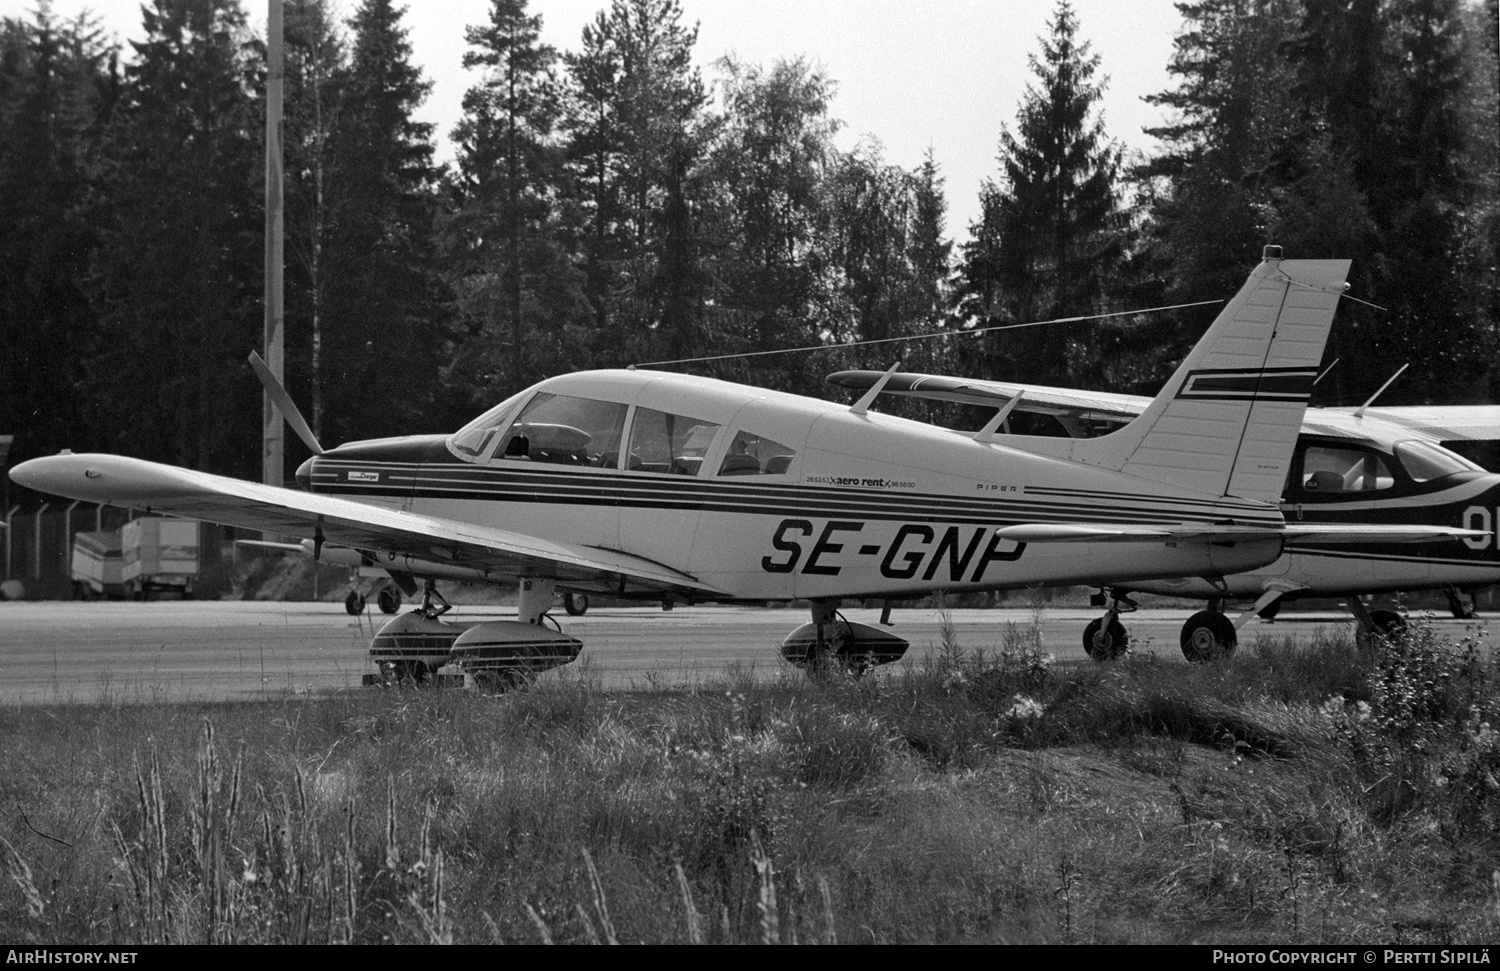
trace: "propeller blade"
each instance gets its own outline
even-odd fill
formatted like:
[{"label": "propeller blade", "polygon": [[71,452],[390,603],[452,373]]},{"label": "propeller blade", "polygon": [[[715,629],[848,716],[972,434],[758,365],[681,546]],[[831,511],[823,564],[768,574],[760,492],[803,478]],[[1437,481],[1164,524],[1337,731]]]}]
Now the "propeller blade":
[{"label": "propeller blade", "polygon": [[252,350],[248,360],[257,377],[290,427],[315,455],[322,455],[325,451],[318,442],[291,397],[273,374],[258,353]]}]

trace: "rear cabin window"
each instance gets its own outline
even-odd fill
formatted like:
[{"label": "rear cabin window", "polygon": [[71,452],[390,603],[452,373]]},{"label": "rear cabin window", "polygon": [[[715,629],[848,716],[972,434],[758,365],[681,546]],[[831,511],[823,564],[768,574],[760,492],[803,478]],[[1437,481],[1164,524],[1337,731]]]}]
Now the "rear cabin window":
[{"label": "rear cabin window", "polygon": [[1359,449],[1324,446],[1311,446],[1305,451],[1302,474],[1304,492],[1329,494],[1375,491],[1391,487],[1394,483],[1394,478],[1383,457],[1376,453]]},{"label": "rear cabin window", "polygon": [[696,476],[719,428],[717,424],[689,417],[637,407],[632,425],[626,468],[631,470]]},{"label": "rear cabin window", "polygon": [[619,461],[619,444],[622,436],[627,406],[617,403],[539,392],[527,405],[506,432],[496,456],[497,460],[524,461],[588,467],[617,468]]},{"label": "rear cabin window", "polygon": [[736,435],[717,472],[718,476],[763,475],[774,475],[786,473],[794,456],[794,450],[769,439],[744,430]]}]

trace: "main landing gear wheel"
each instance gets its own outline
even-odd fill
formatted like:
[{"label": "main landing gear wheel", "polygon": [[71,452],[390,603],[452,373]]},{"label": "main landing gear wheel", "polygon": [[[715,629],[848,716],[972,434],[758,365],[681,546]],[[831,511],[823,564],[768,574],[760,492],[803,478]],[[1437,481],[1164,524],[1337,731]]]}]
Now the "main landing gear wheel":
[{"label": "main landing gear wheel", "polygon": [[389,664],[389,678],[391,683],[398,684],[423,684],[428,680],[429,670],[427,666],[419,661],[396,661]]},{"label": "main landing gear wheel", "polygon": [[385,586],[380,589],[377,596],[377,604],[382,612],[388,614],[395,614],[399,609],[403,600],[398,589],[392,586]]},{"label": "main landing gear wheel", "polygon": [[1106,661],[1113,660],[1124,654],[1128,647],[1128,635],[1124,626],[1117,619],[1110,619],[1106,626],[1104,618],[1096,618],[1087,625],[1083,634],[1083,646],[1088,656],[1097,661]]},{"label": "main landing gear wheel", "polygon": [[1405,630],[1407,626],[1407,621],[1401,614],[1394,610],[1386,609],[1378,609],[1370,612],[1370,618],[1376,633],[1382,636],[1389,636]]},{"label": "main landing gear wheel", "polygon": [[563,603],[566,613],[572,616],[580,616],[586,613],[589,606],[589,599],[587,595],[582,593],[566,593],[563,597]]},{"label": "main landing gear wheel", "polygon": [[1237,646],[1237,633],[1232,622],[1222,613],[1210,610],[1194,613],[1183,626],[1180,641],[1183,653],[1187,660],[1194,663],[1207,663],[1229,657]]},{"label": "main landing gear wheel", "polygon": [[366,604],[366,597],[357,591],[352,591],[345,597],[344,604],[347,613],[356,616],[360,614],[364,611]]},{"label": "main landing gear wheel", "polygon": [[1455,588],[1450,588],[1445,591],[1450,611],[1455,619],[1464,620],[1474,619],[1477,614],[1477,600],[1473,593],[1469,593],[1469,603],[1464,603],[1462,592]]}]

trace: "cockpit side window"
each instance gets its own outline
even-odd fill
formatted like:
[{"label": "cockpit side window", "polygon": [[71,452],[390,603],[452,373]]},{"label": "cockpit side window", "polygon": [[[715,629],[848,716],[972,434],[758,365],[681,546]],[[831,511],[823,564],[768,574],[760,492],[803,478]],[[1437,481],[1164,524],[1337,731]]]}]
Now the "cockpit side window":
[{"label": "cockpit side window", "polygon": [[637,407],[632,424],[627,466],[629,470],[689,475],[697,474],[719,428],[717,424],[689,417]]},{"label": "cockpit side window", "polygon": [[1484,471],[1481,467],[1442,447],[1425,442],[1413,440],[1399,443],[1394,448],[1396,459],[1415,482],[1426,482],[1464,471]]},{"label": "cockpit side window", "polygon": [[1305,450],[1302,469],[1302,487],[1305,492],[1331,494],[1376,491],[1394,486],[1394,479],[1384,458],[1375,452],[1354,448],[1312,445]]},{"label": "cockpit side window", "polygon": [[723,476],[754,475],[772,475],[783,474],[788,470],[795,453],[793,449],[748,431],[741,431],[735,436],[716,475]]},{"label": "cockpit side window", "polygon": [[554,464],[609,468],[618,468],[619,450],[627,408],[625,404],[540,392],[527,405],[507,431],[494,456],[494,461],[527,461]]}]

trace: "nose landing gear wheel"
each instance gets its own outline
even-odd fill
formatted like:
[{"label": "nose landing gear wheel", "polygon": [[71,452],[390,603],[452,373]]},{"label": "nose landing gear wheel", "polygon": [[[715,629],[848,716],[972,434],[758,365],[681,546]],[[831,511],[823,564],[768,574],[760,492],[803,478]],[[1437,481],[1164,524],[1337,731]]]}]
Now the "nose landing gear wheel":
[{"label": "nose landing gear wheel", "polygon": [[1087,625],[1083,634],[1083,646],[1088,656],[1097,661],[1106,661],[1113,660],[1124,654],[1128,647],[1128,635],[1124,627],[1118,620],[1111,619],[1106,626],[1103,618],[1096,618]]},{"label": "nose landing gear wheel", "polygon": [[344,604],[347,613],[351,615],[358,615],[364,611],[366,604],[366,599],[363,595],[356,591],[352,591],[345,597]]},{"label": "nose landing gear wheel", "polygon": [[586,594],[578,593],[566,593],[563,598],[563,605],[568,615],[575,616],[580,616],[586,613],[589,606],[589,599]]},{"label": "nose landing gear wheel", "polygon": [[1237,633],[1232,622],[1222,613],[1206,610],[1192,614],[1182,629],[1180,641],[1183,653],[1187,660],[1194,663],[1207,663],[1229,657],[1237,646]]},{"label": "nose landing gear wheel", "polygon": [[377,596],[377,603],[382,613],[393,614],[399,610],[402,600],[400,592],[395,587],[387,586],[381,588]]}]

